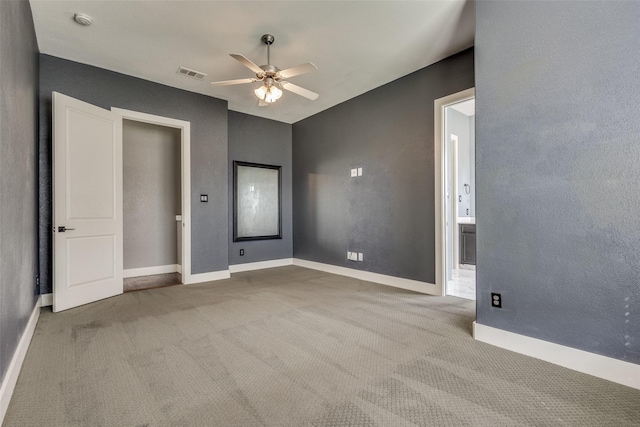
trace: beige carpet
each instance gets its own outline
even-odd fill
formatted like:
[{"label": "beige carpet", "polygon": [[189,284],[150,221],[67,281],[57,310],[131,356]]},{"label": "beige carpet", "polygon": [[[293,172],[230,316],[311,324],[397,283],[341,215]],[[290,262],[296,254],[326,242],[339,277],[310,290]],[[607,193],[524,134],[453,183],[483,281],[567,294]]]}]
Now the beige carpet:
[{"label": "beige carpet", "polygon": [[451,297],[432,297],[296,267],[285,267],[235,275],[232,279],[204,284],[170,287],[130,293],[58,314],[44,308],[5,420],[4,426],[423,426],[560,426],[631,426],[640,424],[640,391],[615,384],[474,341],[471,336],[475,302]]}]

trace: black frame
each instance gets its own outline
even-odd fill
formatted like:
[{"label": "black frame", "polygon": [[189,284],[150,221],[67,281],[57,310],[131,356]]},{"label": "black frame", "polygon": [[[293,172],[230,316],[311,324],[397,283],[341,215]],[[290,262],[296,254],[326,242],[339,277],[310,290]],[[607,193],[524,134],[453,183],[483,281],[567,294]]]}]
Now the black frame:
[{"label": "black frame", "polygon": [[[282,177],[281,166],[261,164],[234,160],[233,164],[233,241],[235,242],[261,240],[282,239]],[[250,167],[277,170],[278,182],[278,234],[271,235],[240,237],[238,235],[238,166],[245,167]]]}]

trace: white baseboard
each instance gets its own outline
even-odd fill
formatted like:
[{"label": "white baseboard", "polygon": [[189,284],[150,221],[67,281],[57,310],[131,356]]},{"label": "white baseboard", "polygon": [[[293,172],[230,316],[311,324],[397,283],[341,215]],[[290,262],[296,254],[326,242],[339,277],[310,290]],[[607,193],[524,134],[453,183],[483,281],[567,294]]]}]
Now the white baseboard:
[{"label": "white baseboard", "polygon": [[473,335],[476,340],[539,359],[577,371],[634,388],[640,389],[640,365],[635,364],[569,347],[491,327],[473,322]]},{"label": "white baseboard", "polygon": [[176,264],[176,272],[180,274],[182,274],[182,266],[178,264],[177,266]]},{"label": "white baseboard", "polygon": [[206,282],[219,280],[226,279],[230,278],[230,274],[229,270],[222,270],[220,271],[210,272],[190,275],[187,279],[183,278],[183,284],[187,285],[189,284],[193,284]]},{"label": "white baseboard", "polygon": [[440,295],[436,285],[431,283],[402,278],[364,271],[337,266],[300,259],[294,258],[293,265],[322,271],[330,273],[354,278],[403,289],[414,291],[420,293],[435,295]]},{"label": "white baseboard", "polygon": [[284,259],[280,259],[249,263],[241,264],[230,265],[229,270],[231,274],[236,273],[257,270],[292,265],[294,260],[291,258],[286,258]]},{"label": "white baseboard", "polygon": [[53,302],[53,294],[51,293],[47,293],[49,294],[44,294],[40,295],[41,307],[43,307],[52,306]]},{"label": "white baseboard", "polygon": [[23,363],[32,338],[39,318],[41,303],[42,305],[41,296],[37,301],[10,363],[7,370],[3,381],[0,387],[0,424],[1,426],[5,416]]},{"label": "white baseboard", "polygon": [[145,276],[159,274],[163,274],[179,272],[178,270],[179,266],[181,271],[181,266],[175,264],[171,264],[173,265],[168,265],[148,267],[128,269],[123,270],[123,278],[127,278]]}]

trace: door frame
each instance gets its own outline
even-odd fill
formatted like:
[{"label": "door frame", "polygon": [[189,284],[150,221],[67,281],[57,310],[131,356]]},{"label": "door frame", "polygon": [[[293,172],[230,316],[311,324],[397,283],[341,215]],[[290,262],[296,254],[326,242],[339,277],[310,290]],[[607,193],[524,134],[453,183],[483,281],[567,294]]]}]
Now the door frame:
[{"label": "door frame", "polygon": [[451,221],[452,227],[451,231],[452,235],[452,255],[451,259],[452,265],[452,269],[459,264],[459,234],[458,219],[459,205],[458,178],[458,136],[454,134],[451,134],[451,142],[450,140],[452,157],[451,161],[452,189],[452,196],[451,201],[452,205],[451,210]]},{"label": "door frame", "polygon": [[190,122],[176,119],[112,107],[110,110],[120,115],[123,119],[179,129],[181,132],[181,188],[182,204],[181,208],[182,226],[182,255],[181,259],[182,279],[183,284],[191,283],[191,188],[190,177],[191,173],[190,164]]},{"label": "door frame", "polygon": [[446,225],[445,221],[446,213],[445,209],[446,201],[446,180],[445,147],[446,139],[445,134],[446,126],[445,119],[446,121],[445,109],[446,107],[460,102],[475,98],[475,88],[471,88],[434,100],[434,188],[435,210],[435,256],[436,260],[435,267],[435,273],[436,288],[441,296],[446,296]]}]

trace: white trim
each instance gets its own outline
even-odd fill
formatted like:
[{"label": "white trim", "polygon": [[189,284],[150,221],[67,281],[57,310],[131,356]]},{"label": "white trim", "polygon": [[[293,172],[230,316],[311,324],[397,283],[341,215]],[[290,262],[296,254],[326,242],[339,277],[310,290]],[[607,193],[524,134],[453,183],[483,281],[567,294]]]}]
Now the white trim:
[{"label": "white trim", "polygon": [[438,290],[435,284],[391,276],[370,272],[321,263],[301,259],[293,258],[293,265],[322,271],[334,274],[345,276],[376,283],[426,294],[437,295]]},{"label": "white trim", "polygon": [[176,266],[176,272],[180,274],[182,274],[182,266],[178,264]]},{"label": "white trim", "polygon": [[445,252],[446,239],[442,238],[446,235],[445,223],[444,221],[445,215],[445,207],[443,202],[446,180],[444,174],[446,170],[444,162],[444,143],[445,119],[444,108],[449,105],[464,101],[475,97],[475,88],[471,88],[466,90],[434,100],[434,181],[435,225],[436,285],[435,283],[436,291],[434,294],[444,296],[446,291],[446,261]]},{"label": "white trim", "polygon": [[241,264],[229,265],[229,270],[231,274],[236,273],[264,269],[284,266],[293,265],[293,258],[284,258],[286,259],[281,259]]},{"label": "white trim", "polygon": [[4,379],[0,388],[0,425],[2,425],[5,416],[14,390],[18,379],[19,374],[36,327],[39,317],[42,297],[38,297],[34,308],[27,324],[23,332],[7,370]]},{"label": "white trim", "polygon": [[182,258],[180,264],[182,267],[182,279],[183,283],[194,283],[191,278],[191,185],[190,178],[191,174],[190,161],[190,122],[123,109],[112,107],[111,110],[119,114],[125,119],[181,129],[181,161],[182,183],[182,210],[181,215],[183,231],[182,234]]},{"label": "white trim", "polygon": [[187,285],[188,284],[193,284],[226,279],[231,278],[229,270],[222,270],[220,271],[211,272],[196,274],[191,274],[189,281],[185,281],[183,275],[183,284]]},{"label": "white trim", "polygon": [[457,220],[458,216],[459,201],[458,200],[459,196],[458,191],[458,164],[459,160],[458,155],[458,136],[454,134],[451,134],[452,156],[452,173],[453,181],[452,179],[451,218],[450,220],[452,225],[451,229],[452,235],[452,255],[451,259],[452,261],[451,270],[455,269],[460,264],[459,255],[459,228]]},{"label": "white trim", "polygon": [[634,388],[640,389],[640,365],[635,364],[569,347],[495,328],[473,322],[473,335],[476,340],[539,359],[580,372]]},{"label": "white trim", "polygon": [[180,266],[176,264],[171,264],[173,265],[168,265],[148,267],[137,268],[127,269],[123,270],[123,278],[128,278],[144,276],[160,274],[174,273],[179,272],[178,270]]},{"label": "white trim", "polygon": [[53,293],[49,293],[47,294],[42,294],[40,295],[41,301],[40,299],[41,305],[39,306],[43,307],[52,306],[53,304]]}]

